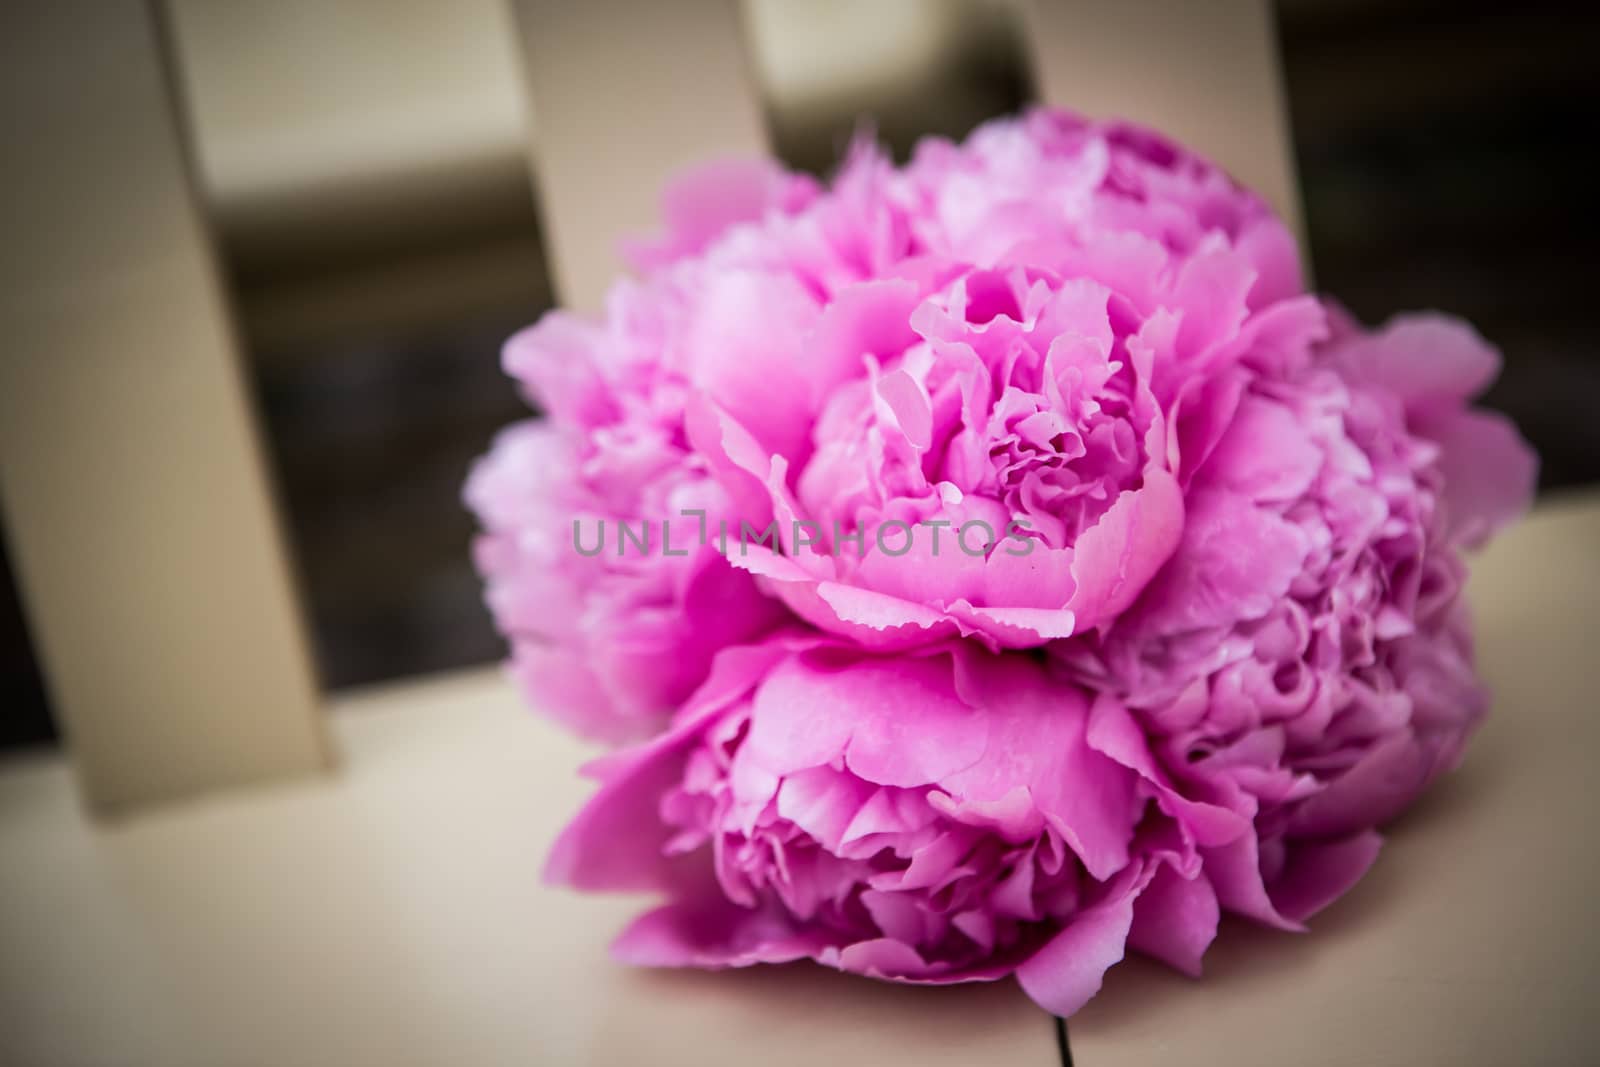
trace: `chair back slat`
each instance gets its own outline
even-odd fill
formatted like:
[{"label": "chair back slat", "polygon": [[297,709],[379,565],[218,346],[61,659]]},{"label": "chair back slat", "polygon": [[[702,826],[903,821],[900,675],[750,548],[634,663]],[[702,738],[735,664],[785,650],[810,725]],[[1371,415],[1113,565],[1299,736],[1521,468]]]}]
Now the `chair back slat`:
[{"label": "chair back slat", "polygon": [[313,675],[220,278],[190,180],[150,5],[73,1],[0,7],[0,157],[6,160],[0,287],[0,496],[21,593],[56,712],[91,806],[106,813],[211,788],[313,770],[328,763]]},{"label": "chair back slat", "polygon": [[766,142],[759,99],[749,72],[738,5],[732,0],[677,0],[671,3],[634,3],[627,0],[514,0],[536,135],[532,156],[552,270],[561,302],[582,311],[599,308],[608,285],[622,266],[616,248],[621,237],[652,230],[659,223],[659,199],[664,179],[684,166],[720,156],[765,154]]}]

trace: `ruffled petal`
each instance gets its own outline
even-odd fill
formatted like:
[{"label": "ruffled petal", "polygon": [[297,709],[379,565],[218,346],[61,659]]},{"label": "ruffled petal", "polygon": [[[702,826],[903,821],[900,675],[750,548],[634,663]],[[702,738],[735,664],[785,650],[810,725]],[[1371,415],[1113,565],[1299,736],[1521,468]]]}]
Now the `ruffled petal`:
[{"label": "ruffled petal", "polygon": [[1202,957],[1217,934],[1220,911],[1218,900],[1203,872],[1186,879],[1171,866],[1162,864],[1135,904],[1133,921],[1128,936],[1129,947],[1159,960],[1192,977],[1200,977]]},{"label": "ruffled petal", "polygon": [[1117,881],[1098,902],[1076,913],[1042,949],[1018,966],[1015,974],[1024,991],[1044,1009],[1062,1018],[1072,1015],[1100,990],[1105,971],[1124,957],[1137,899],[1151,875],[1131,870]]}]

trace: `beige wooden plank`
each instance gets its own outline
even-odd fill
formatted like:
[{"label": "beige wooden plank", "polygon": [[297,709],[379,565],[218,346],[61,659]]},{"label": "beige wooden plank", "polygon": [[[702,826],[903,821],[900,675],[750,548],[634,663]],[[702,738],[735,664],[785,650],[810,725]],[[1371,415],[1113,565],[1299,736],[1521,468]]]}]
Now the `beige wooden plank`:
[{"label": "beige wooden plank", "polygon": [[1490,717],[1470,748],[1464,765],[1395,826],[1372,872],[1348,896],[1313,921],[1310,935],[1298,936],[1227,924],[1206,961],[1207,976],[1196,983],[1144,960],[1131,960],[1110,972],[1103,991],[1070,1024],[1075,1062],[1094,1067],[1180,1062],[1198,1067],[1382,1064],[1559,1065],[1593,1062],[1600,1043],[1600,930],[1593,917],[1600,890],[1600,837],[1594,832],[1594,755],[1600,751],[1599,675],[1592,645],[1600,626],[1600,494],[1551,501],[1493,545],[1478,562],[1468,589],[1477,616],[1479,660],[1496,698]]},{"label": "beige wooden plank", "polygon": [[107,813],[215,787],[313,770],[327,763],[311,670],[218,274],[189,181],[152,12],[145,4],[74,1],[0,6],[0,158],[5,159],[0,292],[0,496],[30,626],[88,800]]},{"label": "beige wooden plank", "polygon": [[643,3],[626,0],[514,0],[537,140],[532,151],[553,273],[562,302],[583,311],[599,308],[607,285],[622,266],[616,247],[621,236],[650,231],[659,224],[658,200],[665,177],[684,166],[720,156],[766,154],[766,140],[758,97],[749,75],[737,4],[732,0],[681,0],[671,3]]},{"label": "beige wooden plank", "polygon": [[1270,3],[1266,0],[1129,0],[1113,4],[1096,0],[1021,0],[1026,39],[1041,99],[1099,117],[1120,117],[1151,125],[1214,158],[1242,182],[1263,194],[1303,237],[1302,215]]}]

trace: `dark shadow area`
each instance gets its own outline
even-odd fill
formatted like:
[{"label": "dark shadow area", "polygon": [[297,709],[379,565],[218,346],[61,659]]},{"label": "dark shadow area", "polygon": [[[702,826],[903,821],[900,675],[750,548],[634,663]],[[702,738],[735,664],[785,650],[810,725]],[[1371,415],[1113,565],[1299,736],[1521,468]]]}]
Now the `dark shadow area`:
[{"label": "dark shadow area", "polygon": [[1310,3],[1288,0],[1278,5],[1286,82],[1317,284],[1370,324],[1403,310],[1435,308],[1466,318],[1505,352],[1505,372],[1486,400],[1513,417],[1541,454],[1543,487],[1600,482],[1600,335],[1591,305],[1599,221],[1590,189],[1596,153],[1590,129],[1600,106],[1600,80],[1594,73],[1594,42],[1600,39],[1600,8],[1562,3]]},{"label": "dark shadow area", "polygon": [[50,712],[43,681],[25,623],[6,544],[0,538],[0,710],[0,751],[52,742],[57,738],[57,730]]},{"label": "dark shadow area", "polygon": [[[828,177],[844,157],[853,138],[872,135],[903,163],[921,138],[938,135],[958,142],[983,121],[1022,110],[1034,97],[1019,21],[1005,5],[969,0],[926,0],[919,24],[908,18],[889,20],[881,10],[835,6],[826,12],[834,38],[849,34],[881,43],[882,63],[877,69],[840,71],[842,85],[828,86],[791,82],[782,76],[789,66],[827,67],[829,41],[792,36],[786,40],[788,58],[781,69],[765,69],[764,106],[774,154],[789,167]],[[758,67],[762,50],[756,40]],[[772,26],[770,34],[786,27]]]},{"label": "dark shadow area", "polygon": [[491,625],[468,551],[476,525],[459,500],[466,472],[501,426],[531,413],[499,369],[498,351],[506,337],[538,315],[541,301],[534,296],[525,306],[480,312],[455,322],[389,335],[380,331],[313,346],[303,353],[258,350],[254,366],[259,394],[324,684],[337,687],[491,661],[503,654],[503,644]]}]

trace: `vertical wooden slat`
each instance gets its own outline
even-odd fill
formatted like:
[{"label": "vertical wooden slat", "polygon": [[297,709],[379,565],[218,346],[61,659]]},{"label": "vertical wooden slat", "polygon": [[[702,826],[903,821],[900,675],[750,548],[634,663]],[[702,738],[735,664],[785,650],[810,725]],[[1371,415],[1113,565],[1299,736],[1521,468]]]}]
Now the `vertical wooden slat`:
[{"label": "vertical wooden slat", "polygon": [[1265,196],[1298,233],[1303,233],[1301,205],[1295,171],[1274,25],[1269,0],[1129,0],[1109,4],[1096,0],[1021,0],[1026,40],[1042,100],[1099,117],[1122,117],[1153,126],[1214,158],[1238,179]]},{"label": "vertical wooden slat", "polygon": [[316,691],[219,277],[188,175],[153,11],[140,3],[68,2],[6,4],[0,8],[0,153],[5,162],[0,300],[0,495],[23,598],[57,713],[91,805],[107,812],[210,788],[313,770],[328,763]]},{"label": "vertical wooden slat", "polygon": [[643,3],[626,0],[513,0],[537,135],[532,153],[557,292],[566,305],[587,311],[599,307],[606,287],[621,265],[616,248],[619,237],[655,228],[663,179],[680,167],[717,156],[764,154],[766,141],[758,97],[749,75],[737,4],[732,0],[677,0],[671,3]]}]

